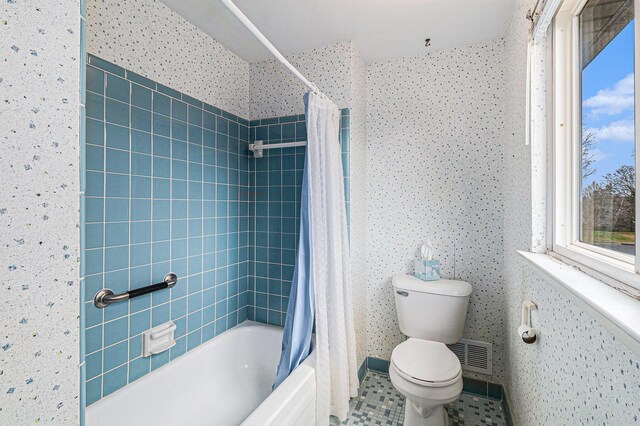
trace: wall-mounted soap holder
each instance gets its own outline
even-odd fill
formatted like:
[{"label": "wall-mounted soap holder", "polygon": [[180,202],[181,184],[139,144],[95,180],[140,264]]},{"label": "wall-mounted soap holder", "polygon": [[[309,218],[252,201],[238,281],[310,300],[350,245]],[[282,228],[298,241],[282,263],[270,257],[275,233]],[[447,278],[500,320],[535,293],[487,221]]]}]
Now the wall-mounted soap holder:
[{"label": "wall-mounted soap holder", "polygon": [[174,339],[174,331],[176,330],[176,326],[171,320],[169,322],[162,324],[144,332],[143,333],[143,351],[142,356],[146,357],[163,352],[173,347],[176,343]]}]

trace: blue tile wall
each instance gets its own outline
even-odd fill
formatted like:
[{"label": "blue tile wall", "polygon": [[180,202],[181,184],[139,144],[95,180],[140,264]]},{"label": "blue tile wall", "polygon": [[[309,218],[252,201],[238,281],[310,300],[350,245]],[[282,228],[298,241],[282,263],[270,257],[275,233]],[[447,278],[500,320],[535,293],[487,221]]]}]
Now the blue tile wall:
[{"label": "blue tile wall", "polygon": [[[298,244],[300,197],[305,147],[268,151],[258,160],[248,150],[248,143],[259,139],[267,143],[302,141],[307,139],[304,115],[248,121],[89,54],[86,72],[86,139],[83,162],[86,185],[83,213],[83,318],[86,353],[86,405],[93,403],[247,319],[283,326]],[[92,305],[92,298],[103,286],[120,292],[160,282],[169,270],[179,274],[177,286],[99,310]],[[169,351],[147,358],[141,358],[142,331],[170,320],[176,323],[177,344]],[[349,205],[349,110],[342,110],[340,137],[342,145],[347,213]]]},{"label": "blue tile wall", "polygon": [[[298,240],[300,201],[305,151],[306,147],[291,147],[277,150],[265,150],[263,158],[250,158],[249,165],[250,173],[251,201],[250,208],[252,217],[251,226],[250,272],[247,318],[257,321],[282,326],[285,318],[295,263]],[[265,144],[303,141],[307,139],[305,119],[304,114],[250,121],[250,143],[261,139]],[[348,215],[349,209],[349,166],[350,118],[348,109],[343,109],[341,113],[340,136],[343,154],[343,167],[345,175],[345,195]]]},{"label": "blue tile wall", "polygon": [[[86,74],[86,142],[83,163],[86,168],[86,194],[84,210],[84,333],[86,349],[86,403],[90,404],[176,358],[206,341],[247,319],[250,239],[248,121],[171,89],[96,57],[89,56]],[[106,287],[117,293],[159,282],[169,270],[180,276],[175,287],[101,309],[93,307],[92,298],[99,289]],[[177,344],[169,351],[147,358],[141,358],[142,331],[170,320],[176,323]]]}]

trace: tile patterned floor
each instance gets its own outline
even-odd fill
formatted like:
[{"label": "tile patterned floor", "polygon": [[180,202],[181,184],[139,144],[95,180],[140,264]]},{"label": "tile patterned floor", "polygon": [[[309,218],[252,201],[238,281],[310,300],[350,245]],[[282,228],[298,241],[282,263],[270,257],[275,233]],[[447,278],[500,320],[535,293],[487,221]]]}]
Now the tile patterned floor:
[{"label": "tile patterned floor", "polygon": [[[372,371],[368,371],[359,390],[359,396],[351,400],[349,416],[343,425],[390,425],[399,426],[403,425],[405,398],[395,390],[387,375]],[[447,407],[450,426],[506,426],[505,420],[500,402],[470,394],[463,393],[458,400]]]}]

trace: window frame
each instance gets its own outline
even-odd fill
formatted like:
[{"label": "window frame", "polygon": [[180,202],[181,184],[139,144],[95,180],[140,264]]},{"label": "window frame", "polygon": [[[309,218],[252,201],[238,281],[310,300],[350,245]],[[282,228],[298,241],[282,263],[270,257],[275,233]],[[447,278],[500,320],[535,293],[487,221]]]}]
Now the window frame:
[{"label": "window frame", "polygon": [[[580,202],[582,115],[581,102],[580,37],[579,15],[588,0],[564,0],[554,20],[552,73],[553,77],[553,104],[552,195],[551,224],[552,240],[549,249],[554,255],[603,281],[624,291],[636,294],[640,287],[640,244],[635,244],[636,256],[632,256],[580,242]],[[639,186],[638,175],[640,164],[639,136],[640,132],[640,55],[636,54],[634,59],[635,133],[635,145],[637,154],[635,158],[636,176],[636,194]],[[640,0],[634,0],[634,50],[638,52],[640,45]],[[640,199],[636,199],[636,219],[640,215]],[[635,234],[640,236],[640,221],[636,220]]]}]

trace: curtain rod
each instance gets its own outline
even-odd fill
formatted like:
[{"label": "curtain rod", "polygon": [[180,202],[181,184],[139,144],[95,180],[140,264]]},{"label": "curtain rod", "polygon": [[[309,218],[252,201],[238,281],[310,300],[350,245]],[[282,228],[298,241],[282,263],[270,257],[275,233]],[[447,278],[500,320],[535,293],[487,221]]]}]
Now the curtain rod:
[{"label": "curtain rod", "polygon": [[233,0],[220,0],[251,33],[269,50],[271,54],[289,70],[311,90],[318,94],[322,94],[316,85],[310,81],[291,64],[277,49],[232,1]]}]

